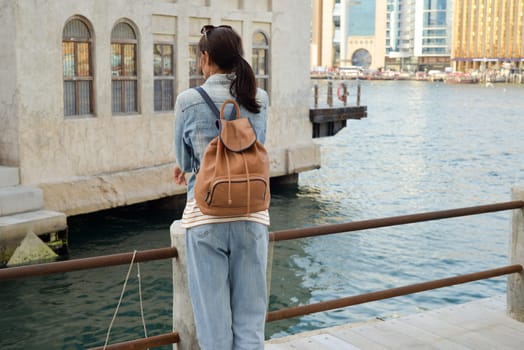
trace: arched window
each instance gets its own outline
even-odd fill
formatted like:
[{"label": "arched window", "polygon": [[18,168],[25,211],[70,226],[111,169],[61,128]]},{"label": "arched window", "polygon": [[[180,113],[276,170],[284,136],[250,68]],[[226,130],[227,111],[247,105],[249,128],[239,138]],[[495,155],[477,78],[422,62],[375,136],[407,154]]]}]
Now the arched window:
[{"label": "arched window", "polygon": [[258,31],[253,34],[252,55],[252,65],[257,81],[257,86],[267,91],[268,91],[269,87],[269,42],[267,37],[263,32]]},{"label": "arched window", "polygon": [[153,47],[154,77],[154,111],[171,111],[174,107],[174,58],[173,45],[169,44],[155,43]]},{"label": "arched window", "polygon": [[137,46],[138,42],[136,33],[132,26],[125,22],[119,22],[113,29],[111,35],[111,61],[112,83],[112,112],[115,114],[121,113],[126,114],[138,112],[138,99],[137,95],[138,89],[137,62]]},{"label": "arched window", "polygon": [[69,116],[86,115],[93,114],[94,107],[93,94],[92,49],[92,35],[86,20],[79,18],[73,18],[67,22],[63,30],[62,48],[64,91],[64,115]]}]

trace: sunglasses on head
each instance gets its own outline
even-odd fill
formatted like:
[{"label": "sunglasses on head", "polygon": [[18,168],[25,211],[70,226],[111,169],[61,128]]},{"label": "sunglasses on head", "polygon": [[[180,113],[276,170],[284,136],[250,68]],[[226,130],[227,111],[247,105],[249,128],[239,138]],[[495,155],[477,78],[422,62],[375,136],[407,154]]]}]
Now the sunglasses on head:
[{"label": "sunglasses on head", "polygon": [[206,36],[209,33],[215,29],[219,28],[232,29],[232,27],[228,25],[221,25],[217,26],[209,25],[204,25],[201,29],[200,33]]}]

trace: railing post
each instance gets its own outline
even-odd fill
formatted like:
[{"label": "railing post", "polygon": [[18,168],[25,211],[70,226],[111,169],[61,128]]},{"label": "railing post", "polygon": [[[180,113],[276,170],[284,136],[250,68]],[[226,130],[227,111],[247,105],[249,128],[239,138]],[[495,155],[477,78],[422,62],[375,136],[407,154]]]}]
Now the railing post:
[{"label": "railing post", "polygon": [[[510,317],[521,322],[524,322],[524,277],[523,272],[518,274],[514,273],[508,276],[507,289],[507,310]],[[512,231],[510,239],[510,264],[519,264],[524,265],[524,208],[520,209],[516,209],[512,211]],[[512,188],[512,200],[524,200],[524,186],[521,186]]]},{"label": "railing post", "polygon": [[193,312],[188,286],[186,265],[187,261],[186,256],[186,245],[185,240],[186,230],[182,228],[179,221],[174,221],[170,228],[171,245],[177,248],[178,258],[173,259],[173,330],[179,333],[180,340],[178,344],[173,345],[173,350],[200,350],[197,338]]}]

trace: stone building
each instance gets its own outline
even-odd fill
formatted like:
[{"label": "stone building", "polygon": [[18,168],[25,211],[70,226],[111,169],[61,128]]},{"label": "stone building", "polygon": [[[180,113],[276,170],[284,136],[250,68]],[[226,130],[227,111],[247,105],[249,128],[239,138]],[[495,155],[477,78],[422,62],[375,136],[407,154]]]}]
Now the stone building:
[{"label": "stone building", "polygon": [[70,216],[185,193],[185,188],[175,185],[172,179],[172,168],[174,164],[173,135],[173,107],[177,93],[200,83],[202,79],[198,71],[198,54],[196,48],[202,25],[231,25],[243,37],[245,58],[252,63],[260,86],[268,90],[270,97],[270,109],[267,144],[271,157],[271,173],[273,178],[296,179],[296,173],[320,167],[319,148],[312,142],[312,127],[308,118],[310,101],[309,56],[311,7],[298,0],[275,1],[269,0],[81,0],[0,0],[0,81],[0,167],[17,171],[18,181],[14,185],[35,187],[43,190],[44,207]]}]

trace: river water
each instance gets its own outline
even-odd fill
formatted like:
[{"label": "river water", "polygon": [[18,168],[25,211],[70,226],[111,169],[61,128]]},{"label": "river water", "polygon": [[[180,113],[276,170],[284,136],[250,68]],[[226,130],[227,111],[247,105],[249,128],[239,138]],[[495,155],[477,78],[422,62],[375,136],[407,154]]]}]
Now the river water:
[{"label": "river water", "polygon": [[[491,87],[408,81],[363,81],[361,103],[368,106],[368,119],[348,121],[348,126],[333,137],[316,140],[321,146],[322,168],[301,174],[298,185],[274,189],[271,210],[272,230],[336,223],[486,204],[510,200],[511,186],[524,183],[524,86],[503,85]],[[277,243],[274,254],[270,303],[271,309],[322,301],[503,266],[508,262],[508,241],[510,230],[510,212],[495,213]],[[110,322],[121,292],[128,266],[122,266],[0,283],[0,349],[79,349],[103,345]],[[180,216],[180,209],[167,200],[88,215],[69,218],[71,258],[78,258],[169,246],[169,224]],[[267,324],[267,337],[279,337],[308,330],[377,318],[387,319],[504,293],[507,279],[502,277]],[[171,331],[172,300],[171,264],[168,260],[140,264],[141,294],[148,335],[156,335]],[[144,333],[140,313],[139,282],[136,266],[131,275],[118,316],[112,328],[110,343],[142,337]],[[355,98],[356,82],[350,81],[350,100]]]}]

